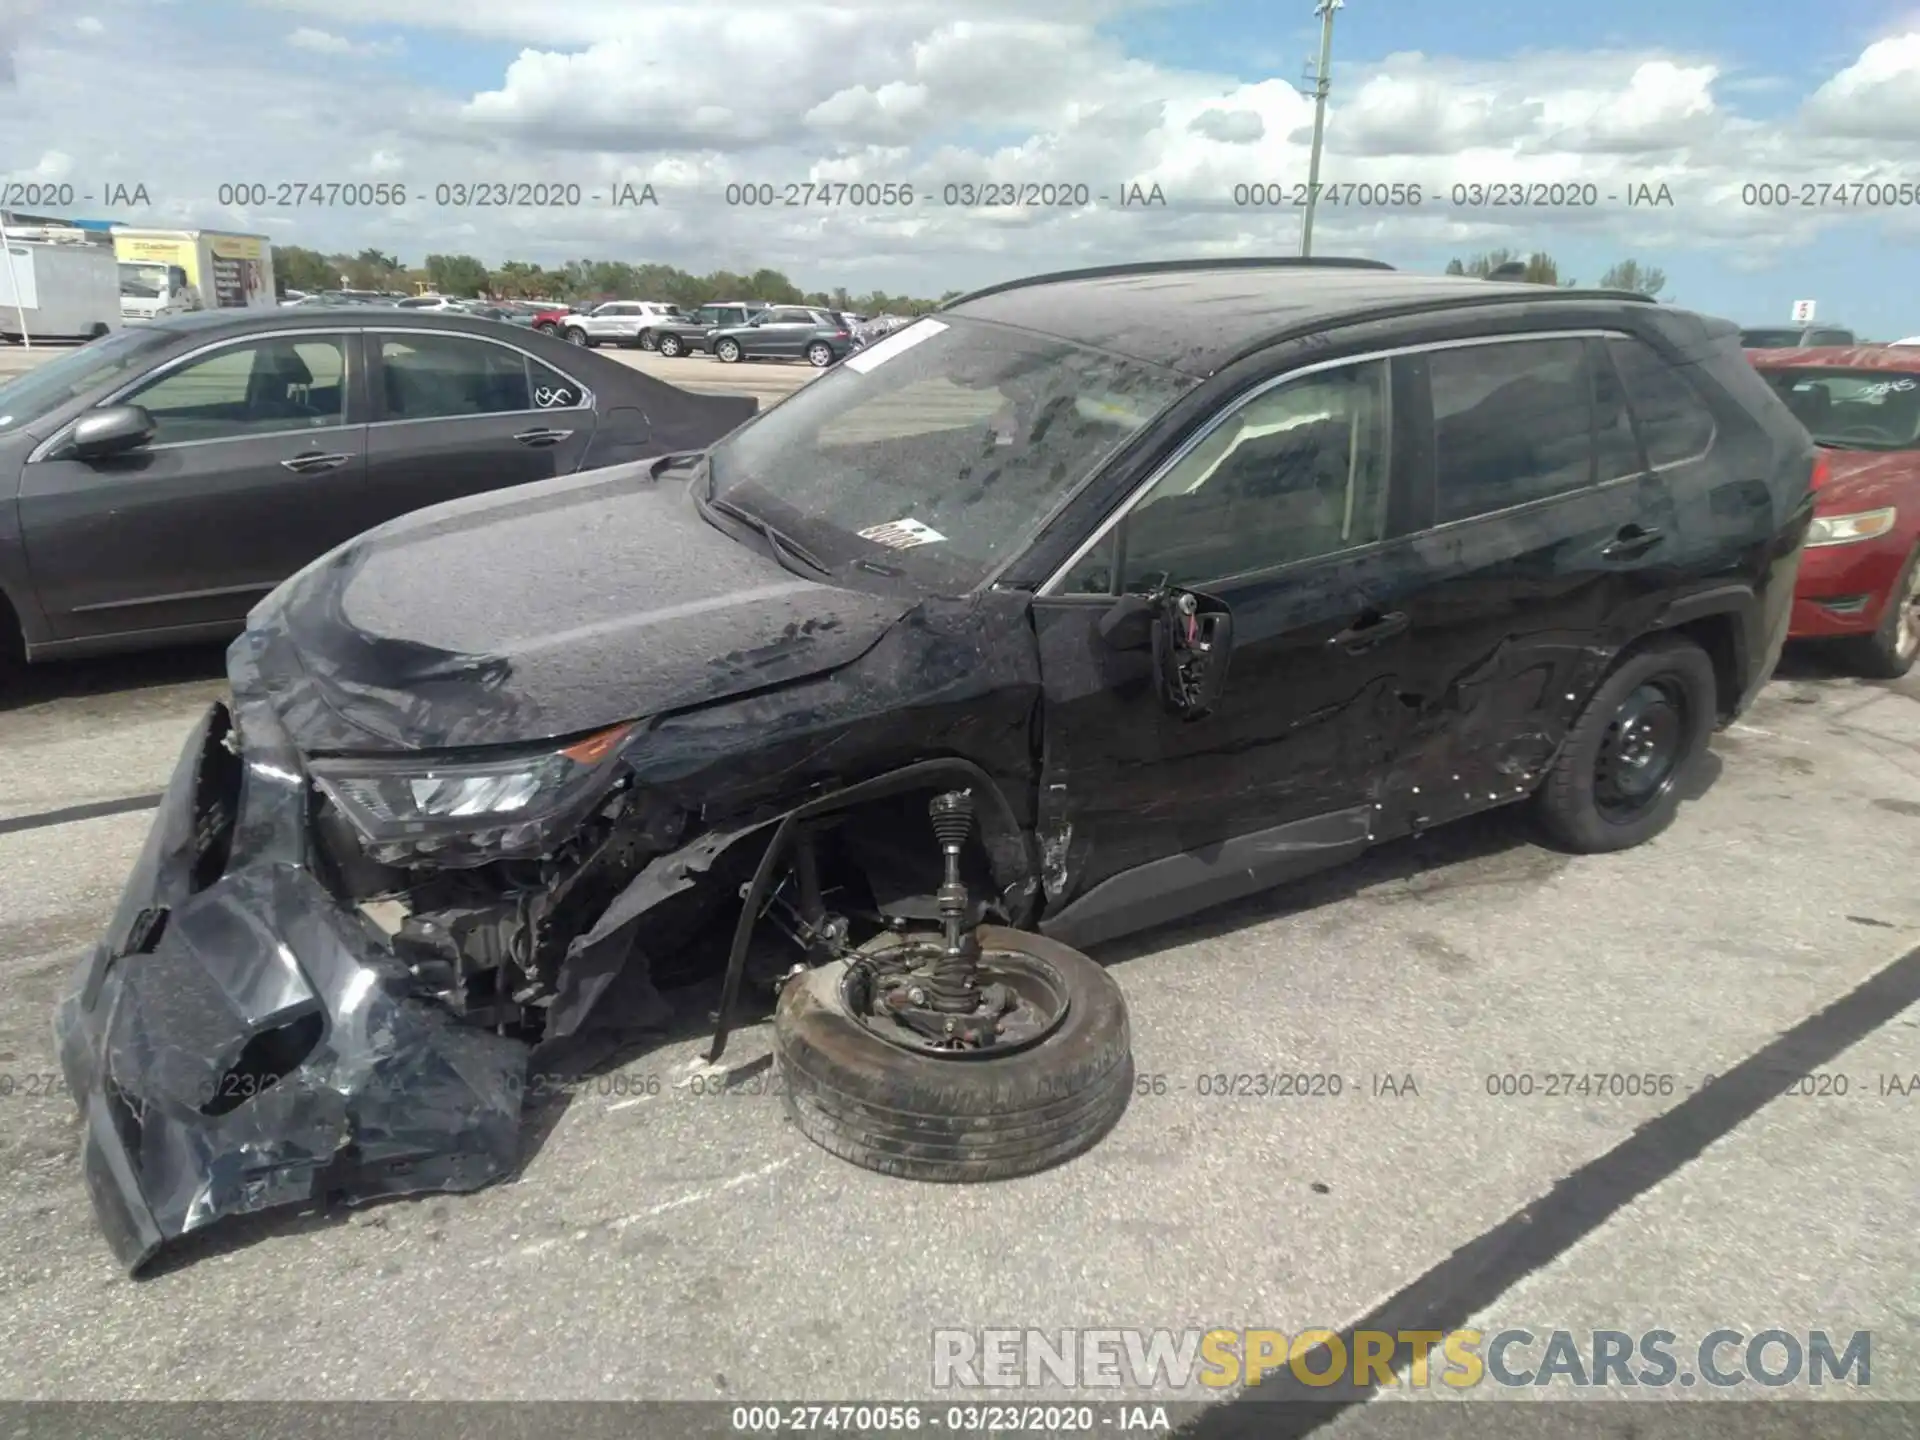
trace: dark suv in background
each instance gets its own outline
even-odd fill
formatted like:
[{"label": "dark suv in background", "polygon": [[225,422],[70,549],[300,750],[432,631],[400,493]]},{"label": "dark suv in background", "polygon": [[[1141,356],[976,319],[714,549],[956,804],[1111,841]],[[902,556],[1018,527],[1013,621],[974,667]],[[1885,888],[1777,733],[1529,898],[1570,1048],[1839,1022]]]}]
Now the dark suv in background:
[{"label": "dark suv in background", "polygon": [[751,359],[804,359],[817,368],[827,368],[857,348],[853,329],[835,312],[805,307],[780,306],[753,315],[742,324],[717,329],[709,334],[706,345],[723,364]]},{"label": "dark suv in background", "polygon": [[190,734],[112,925],[75,974],[56,1023],[67,1086],[86,1114],[88,1188],[116,1252],[131,1266],[192,1227],[277,1203],[472,1187],[514,1172],[525,1082],[607,1052],[584,1041],[661,1020],[666,985],[721,977],[716,1063],[751,965],[776,992],[776,1082],[799,1132],[850,1161],[911,1179],[981,1181],[1039,1170],[1093,1146],[1136,1090],[1127,1014],[1116,980],[1079,949],[1355,858],[1374,845],[1496,807],[1526,803],[1555,843],[1581,853],[1638,845],[1671,822],[1718,726],[1743,713],[1777,661],[1821,472],[1810,437],[1742,354],[1736,327],[1629,294],[1402,274],[1364,260],[1153,263],[1037,277],[962,296],[699,451],[503,491],[402,517],[341,547],[263,600],[228,656],[231,691]]},{"label": "dark suv in background", "polygon": [[709,348],[708,338],[713,330],[745,324],[754,316],[772,308],[765,303],[756,301],[712,302],[693,308],[684,319],[666,321],[655,325],[653,331],[658,352],[670,358],[704,351]]}]

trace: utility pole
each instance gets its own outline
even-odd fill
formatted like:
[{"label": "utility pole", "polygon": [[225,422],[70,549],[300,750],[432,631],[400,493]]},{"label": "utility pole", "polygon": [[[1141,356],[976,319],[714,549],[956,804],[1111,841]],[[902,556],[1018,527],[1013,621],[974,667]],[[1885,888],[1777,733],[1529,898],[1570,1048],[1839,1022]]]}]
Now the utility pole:
[{"label": "utility pole", "polygon": [[1304,258],[1311,255],[1313,224],[1318,193],[1327,97],[1330,89],[1330,67],[1334,11],[1344,6],[1344,0],[1319,0],[1316,10],[1322,21],[1321,48],[1312,91],[1315,101],[1315,113],[1310,163],[1309,184],[1304,213],[1301,254]]}]

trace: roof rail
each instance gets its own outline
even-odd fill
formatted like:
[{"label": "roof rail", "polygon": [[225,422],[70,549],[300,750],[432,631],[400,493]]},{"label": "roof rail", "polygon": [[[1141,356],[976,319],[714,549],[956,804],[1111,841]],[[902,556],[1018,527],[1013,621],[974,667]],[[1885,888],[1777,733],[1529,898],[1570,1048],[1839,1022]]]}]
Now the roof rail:
[{"label": "roof rail", "polygon": [[1382,261],[1361,258],[1292,256],[1288,257],[1243,257],[1136,262],[1038,274],[981,288],[964,294],[937,307],[943,311],[988,296],[1031,286],[1069,281],[1123,276],[1231,269],[1317,268],[1390,271],[1395,268]]}]

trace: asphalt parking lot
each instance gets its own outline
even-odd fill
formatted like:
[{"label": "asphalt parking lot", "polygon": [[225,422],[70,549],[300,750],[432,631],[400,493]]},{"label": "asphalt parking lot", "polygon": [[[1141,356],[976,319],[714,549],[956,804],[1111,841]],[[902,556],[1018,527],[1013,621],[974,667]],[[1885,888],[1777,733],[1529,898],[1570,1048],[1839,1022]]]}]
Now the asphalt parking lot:
[{"label": "asphalt parking lot", "polygon": [[[524,1174],[487,1192],[244,1222],[195,1241],[138,1283],[117,1272],[96,1232],[78,1169],[76,1113],[56,1082],[48,1016],[75,956],[104,925],[190,722],[223,689],[217,648],[44,668],[0,694],[0,1287],[12,1320],[0,1380],[6,1398],[930,1399],[934,1327],[1263,1327],[1426,1326],[1873,1332],[1872,1396],[1920,1400],[1920,1092],[1899,1095],[1920,1065],[1920,850],[1920,675],[1890,685],[1844,680],[1795,655],[1744,721],[1716,738],[1714,762],[1671,832],[1633,853],[1573,860],[1534,845],[1517,815],[1497,815],[1384,849],[1355,867],[1101,950],[1130,1001],[1143,1093],[1101,1147],[1056,1172],[986,1188],[927,1188],[858,1171],[802,1140],[752,1064],[770,1050],[764,1023],[738,1033],[726,1063],[747,1068],[736,1092],[694,1083],[710,995],[680,996],[688,1028],[530,1118]],[[1500,1097],[1498,1077],[1568,1073],[1674,1076],[1665,1097]],[[621,356],[689,387],[804,384],[806,367]],[[1241,1098],[1203,1094],[1238,1076],[1341,1076],[1340,1096]],[[1784,1095],[1746,1062],[1759,1053],[1833,1080]]]}]

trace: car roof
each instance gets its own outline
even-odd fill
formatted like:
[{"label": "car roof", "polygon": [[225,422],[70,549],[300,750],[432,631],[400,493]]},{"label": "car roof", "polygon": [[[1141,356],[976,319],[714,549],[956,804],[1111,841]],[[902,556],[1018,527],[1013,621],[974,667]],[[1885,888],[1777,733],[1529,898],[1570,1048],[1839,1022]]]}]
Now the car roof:
[{"label": "car roof", "polygon": [[1920,373],[1920,347],[1893,345],[1856,345],[1846,346],[1802,347],[1787,349],[1748,349],[1747,354],[1757,368],[1844,368]]},{"label": "car roof", "polygon": [[1249,259],[1155,262],[1044,275],[972,292],[941,306],[941,311],[1023,328],[1203,377],[1289,334],[1399,312],[1503,302],[1545,304],[1598,299],[1652,305],[1650,298],[1624,291],[1558,288],[1535,284],[1398,272],[1378,262],[1335,258],[1262,257]]},{"label": "car roof", "polygon": [[201,337],[306,328],[335,329],[353,321],[342,317],[365,316],[365,322],[386,329],[419,328],[428,330],[467,329],[481,336],[497,336],[499,331],[493,323],[459,310],[427,310],[417,307],[407,309],[378,305],[335,304],[337,305],[205,310],[161,317],[142,328]]}]

